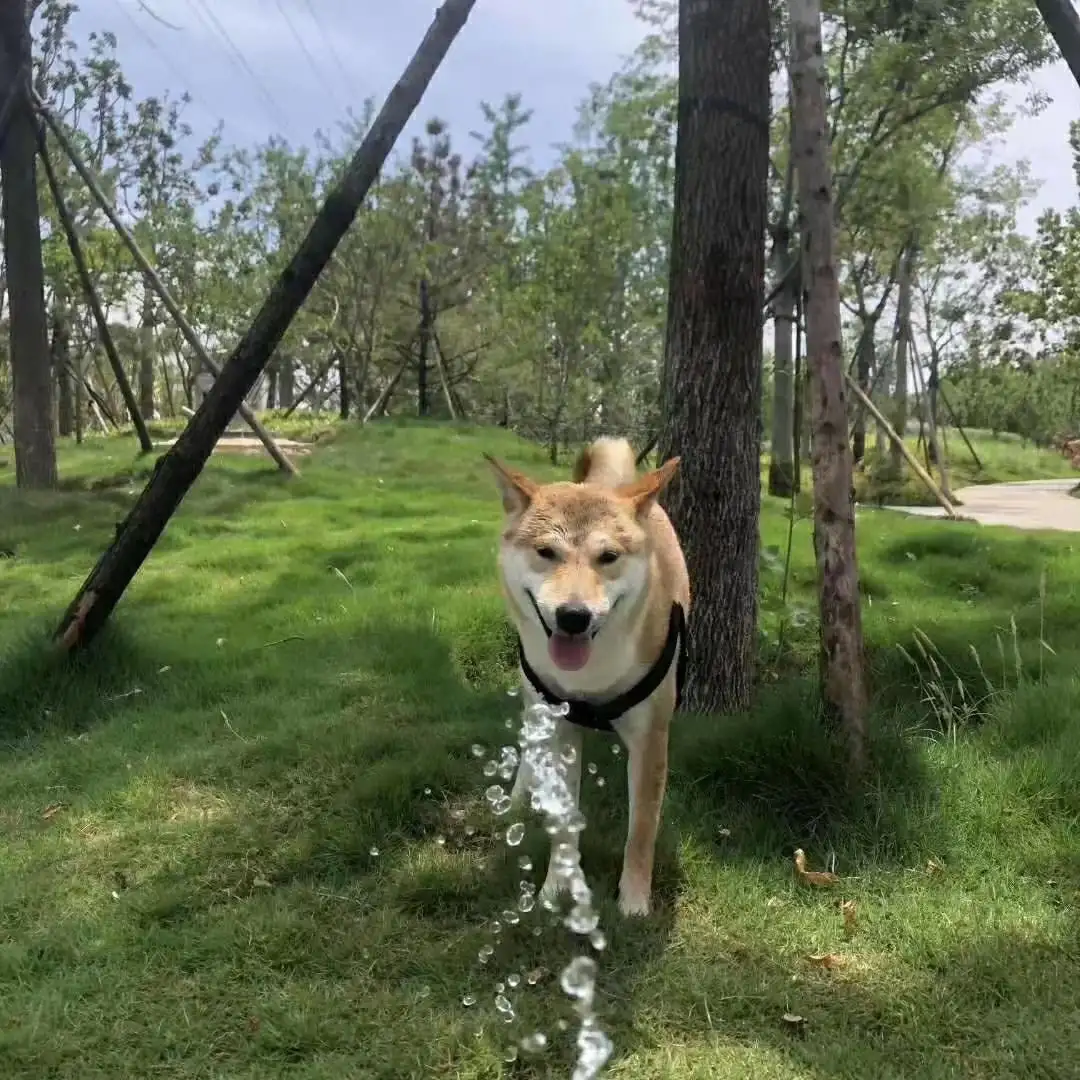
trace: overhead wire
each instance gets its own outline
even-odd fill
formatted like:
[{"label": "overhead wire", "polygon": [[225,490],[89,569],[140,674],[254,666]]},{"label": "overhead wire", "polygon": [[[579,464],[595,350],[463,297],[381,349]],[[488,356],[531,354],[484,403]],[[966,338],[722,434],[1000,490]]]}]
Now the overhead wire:
[{"label": "overhead wire", "polygon": [[353,79],[351,74],[344,64],[336,47],[333,38],[326,30],[315,8],[312,0],[301,0],[317,28],[326,46],[327,50],[348,88],[350,95],[355,88]]},{"label": "overhead wire", "polygon": [[303,53],[316,77],[323,85],[333,98],[337,97],[334,86],[327,77],[325,71],[317,62],[293,22],[282,0],[275,0],[276,6],[283,18],[293,39]]}]

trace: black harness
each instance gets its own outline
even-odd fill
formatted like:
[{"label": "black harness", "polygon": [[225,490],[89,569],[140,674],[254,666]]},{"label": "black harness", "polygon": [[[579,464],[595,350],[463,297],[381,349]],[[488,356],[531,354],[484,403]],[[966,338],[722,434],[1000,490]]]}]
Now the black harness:
[{"label": "black harness", "polygon": [[680,706],[687,662],[685,613],[680,603],[674,603],[671,610],[668,633],[663,650],[653,665],[640,681],[624,693],[607,702],[594,702],[581,699],[567,699],[559,696],[546,687],[529,664],[519,636],[518,645],[521,670],[535,692],[551,706],[569,704],[569,711],[565,719],[577,726],[603,732],[614,733],[613,723],[634,707],[644,702],[657,690],[668,674],[677,652],[676,681],[676,708]]}]

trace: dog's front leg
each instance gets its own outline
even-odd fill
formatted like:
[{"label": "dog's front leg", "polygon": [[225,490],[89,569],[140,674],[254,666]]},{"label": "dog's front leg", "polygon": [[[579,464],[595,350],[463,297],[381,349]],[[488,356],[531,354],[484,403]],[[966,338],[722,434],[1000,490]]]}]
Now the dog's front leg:
[{"label": "dog's front leg", "polygon": [[619,734],[628,750],[629,823],[619,888],[619,909],[624,916],[644,916],[650,913],[654,856],[667,780],[670,709],[659,702],[650,702],[632,711],[619,726]]}]

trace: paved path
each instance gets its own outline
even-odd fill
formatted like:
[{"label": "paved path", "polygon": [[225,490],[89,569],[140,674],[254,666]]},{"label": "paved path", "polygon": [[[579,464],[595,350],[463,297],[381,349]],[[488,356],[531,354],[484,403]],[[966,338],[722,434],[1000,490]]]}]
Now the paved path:
[{"label": "paved path", "polygon": [[[1021,529],[1080,531],[1080,499],[1067,494],[1077,485],[1077,479],[1052,479],[1021,482],[968,486],[957,490],[955,494],[962,504],[956,508],[960,515],[986,525],[1003,525]],[[944,517],[944,511],[939,507],[890,507],[886,509],[927,517]]]}]

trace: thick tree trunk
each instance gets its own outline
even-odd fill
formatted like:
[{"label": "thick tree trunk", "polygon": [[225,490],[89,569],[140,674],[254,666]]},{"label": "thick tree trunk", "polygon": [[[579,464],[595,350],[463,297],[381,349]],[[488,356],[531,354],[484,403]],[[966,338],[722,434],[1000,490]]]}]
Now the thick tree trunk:
[{"label": "thick tree trunk", "polygon": [[58,298],[54,305],[52,341],[51,346],[52,360],[57,386],[57,430],[60,437],[69,437],[75,432],[75,402],[70,350],[70,336],[67,315],[63,300]]},{"label": "thick tree trunk", "polygon": [[45,303],[36,166],[37,141],[34,116],[15,79],[28,88],[31,68],[31,49],[26,0],[8,0],[0,5],[0,69],[0,99],[14,92],[21,96],[13,100],[6,131],[0,142],[0,181],[3,193],[4,252],[9,293],[9,332],[13,398],[13,424],[17,486],[21,488],[51,488],[57,479],[53,408],[53,384]]},{"label": "thick tree trunk", "polygon": [[472,10],[475,0],[445,0],[408,67],[391,91],[337,185],[330,192],[301,244],[274,284],[247,332],[236,346],[193,418],[173,445],[161,456],[147,485],[61,619],[54,636],[65,652],[86,645],[100,630],[204,466],[225,427],[259,377],[347,230],[439,65]]},{"label": "thick tree trunk", "polygon": [[773,408],[772,412],[768,490],[771,496],[789,497],[797,488],[795,469],[795,396],[793,343],[797,279],[789,274],[791,263],[790,245],[791,239],[790,230],[785,226],[777,230],[774,251],[774,277],[781,286],[773,306],[774,350]]},{"label": "thick tree trunk", "polygon": [[835,266],[832,172],[828,156],[825,80],[819,0],[790,0],[795,138],[807,260],[807,351],[812,387],[812,408],[815,547],[819,577],[822,696],[827,713],[838,721],[846,737],[853,777],[864,768],[867,706],[852,489],[852,462],[849,443],[841,332],[839,285]]},{"label": "thick tree trunk", "polygon": [[[875,320],[867,319],[862,326],[856,349],[856,377],[858,384],[865,394],[870,395],[875,343]],[[854,462],[858,463],[864,460],[866,452],[866,441],[868,417],[866,410],[856,405],[856,413],[853,427],[852,454]]]},{"label": "thick tree trunk", "polygon": [[[909,412],[908,401],[909,358],[911,335],[911,318],[914,277],[915,245],[911,242],[902,256],[898,281],[896,336],[893,369],[894,382],[892,415],[894,428],[901,437],[905,439]],[[903,472],[904,458],[896,443],[890,444],[890,473],[898,476]]]},{"label": "thick tree trunk", "polygon": [[660,443],[664,456],[681,455],[680,475],[667,498],[669,510],[684,547],[694,591],[692,655],[685,695],[687,707],[704,712],[742,708],[750,701],[756,644],[758,538],[760,501],[761,377],[769,136],[770,13],[768,0],[682,0],[679,12],[679,110],[675,173],[675,206],[663,388],[664,422]]}]

